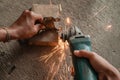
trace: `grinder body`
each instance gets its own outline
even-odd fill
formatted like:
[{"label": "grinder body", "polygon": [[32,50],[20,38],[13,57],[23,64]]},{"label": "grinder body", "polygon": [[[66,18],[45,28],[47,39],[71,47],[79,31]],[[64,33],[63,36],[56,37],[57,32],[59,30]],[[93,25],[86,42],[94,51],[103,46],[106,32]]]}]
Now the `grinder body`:
[{"label": "grinder body", "polygon": [[98,80],[98,76],[97,73],[93,68],[90,63],[88,59],[83,57],[83,58],[78,57],[73,54],[74,50],[84,50],[91,51],[91,44],[90,37],[87,35],[83,35],[83,34],[78,27],[75,26],[70,28],[64,33],[63,32],[61,39],[62,37],[63,41],[67,40],[69,44],[71,52],[72,52],[72,60],[74,68],[75,73],[74,78],[74,80]]},{"label": "grinder body", "polygon": [[88,59],[84,58],[80,58],[74,55],[73,52],[75,50],[84,50],[91,51],[91,44],[90,37],[88,36],[82,36],[76,35],[78,36],[72,36],[71,39],[70,37],[68,41],[69,43],[72,54],[72,59],[75,72],[74,80],[99,80],[97,78],[97,74],[91,65]]}]

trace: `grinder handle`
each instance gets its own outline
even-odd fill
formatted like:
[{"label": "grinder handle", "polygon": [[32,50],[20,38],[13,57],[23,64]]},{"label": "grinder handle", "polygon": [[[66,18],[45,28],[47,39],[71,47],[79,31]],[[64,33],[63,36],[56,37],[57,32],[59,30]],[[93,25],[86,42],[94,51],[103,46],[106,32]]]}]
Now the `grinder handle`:
[{"label": "grinder handle", "polygon": [[[91,65],[88,59],[86,58],[81,58],[76,56],[72,53],[73,66],[74,66],[75,73],[74,80],[98,80],[98,76],[96,72]],[[91,45],[90,38],[88,37],[77,38],[79,37],[72,39],[68,42],[70,42],[71,49],[73,53],[74,50],[84,50],[91,51]]]}]

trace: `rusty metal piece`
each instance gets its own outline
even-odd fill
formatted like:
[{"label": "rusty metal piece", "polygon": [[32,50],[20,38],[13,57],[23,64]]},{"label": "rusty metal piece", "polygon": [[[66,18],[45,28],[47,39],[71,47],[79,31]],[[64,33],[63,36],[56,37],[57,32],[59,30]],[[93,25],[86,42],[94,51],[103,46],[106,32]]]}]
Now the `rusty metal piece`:
[{"label": "rusty metal piece", "polygon": [[32,11],[43,16],[43,20],[40,22],[37,23],[43,25],[43,29],[39,31],[39,33],[30,39],[28,40],[28,44],[32,45],[43,46],[56,46],[58,43],[58,27],[59,27],[57,23],[56,22],[60,21],[59,15],[60,13],[59,8],[61,8],[57,5],[51,5],[53,6],[49,5],[46,5],[34,4],[32,8]]},{"label": "rusty metal piece", "polygon": [[54,22],[59,22],[60,20],[60,18],[48,17],[44,17],[42,22],[40,24],[44,25],[45,27],[45,29],[56,29]]},{"label": "rusty metal piece", "polygon": [[45,28],[42,30],[40,30],[38,34],[32,38],[30,39],[29,40],[28,44],[33,45],[47,46],[56,46],[58,43],[58,34],[57,29],[54,24],[54,22],[56,22],[60,21],[60,18],[48,17],[44,17],[42,22],[40,23],[38,23],[44,25]]},{"label": "rusty metal piece", "polygon": [[28,44],[31,45],[44,46],[56,46],[58,43],[58,32],[57,31],[53,29],[48,29],[50,30],[43,31],[38,34],[37,35],[30,39]]},{"label": "rusty metal piece", "polygon": [[41,24],[41,25],[45,27],[41,30],[55,29],[56,29],[54,22],[59,22],[60,20],[60,18],[56,17],[58,18],[50,17],[44,17],[42,21],[41,22],[37,21],[36,22],[35,24]]}]

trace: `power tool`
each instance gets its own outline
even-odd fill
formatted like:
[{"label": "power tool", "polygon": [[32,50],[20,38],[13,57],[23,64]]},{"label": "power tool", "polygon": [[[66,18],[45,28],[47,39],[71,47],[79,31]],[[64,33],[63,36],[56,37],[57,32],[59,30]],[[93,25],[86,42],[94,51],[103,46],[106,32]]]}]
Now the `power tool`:
[{"label": "power tool", "polygon": [[78,57],[73,54],[74,50],[84,50],[91,51],[91,45],[90,36],[88,35],[84,35],[80,30],[78,27],[74,26],[75,27],[71,27],[63,33],[61,35],[62,40],[65,41],[67,40],[69,44],[71,52],[72,52],[72,60],[75,73],[74,78],[74,80],[98,80],[98,76],[96,71],[94,70],[89,61],[87,58],[82,58]]},{"label": "power tool", "polygon": [[[76,56],[73,54],[74,50],[84,50],[91,51],[91,45],[90,36],[88,35],[84,35],[78,27],[74,26],[75,27],[65,28],[65,29],[61,35],[61,39],[64,41],[68,41],[70,48],[70,49],[72,53],[72,60],[74,68],[75,73],[74,78],[74,80],[98,80],[98,76],[96,71],[93,68],[90,63],[88,59],[84,58],[80,58]],[[39,23],[45,26],[45,27],[39,34],[30,39],[29,40],[30,45],[31,43],[35,45],[50,46],[55,46],[59,43],[56,41],[56,42],[54,41],[56,37],[57,38],[58,37],[58,33],[56,28],[55,27],[54,22],[59,21],[61,20],[58,18],[49,17],[45,17],[41,23]]]}]

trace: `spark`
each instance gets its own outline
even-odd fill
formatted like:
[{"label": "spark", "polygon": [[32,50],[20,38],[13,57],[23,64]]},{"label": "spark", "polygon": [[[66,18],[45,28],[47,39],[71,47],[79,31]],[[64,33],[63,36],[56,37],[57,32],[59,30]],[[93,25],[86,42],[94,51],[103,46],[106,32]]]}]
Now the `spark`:
[{"label": "spark", "polygon": [[[65,57],[66,55],[64,51],[65,46],[63,45],[65,44],[59,37],[59,41],[57,46],[50,51],[51,52],[47,54],[40,57],[39,57],[38,61],[43,61],[46,65],[50,66],[47,77],[46,76],[47,80],[53,80],[54,77],[59,70],[59,69],[62,64],[63,60],[64,60],[67,58]],[[56,59],[53,59],[54,58]],[[62,76],[61,75],[61,77],[62,77]]]},{"label": "spark", "polygon": [[59,44],[62,50],[63,48],[64,50],[64,43],[61,38],[60,40],[59,38]]},{"label": "spark", "polygon": [[58,80],[63,80],[62,76],[60,74],[60,79]]},{"label": "spark", "polygon": [[[60,38],[57,46],[54,48],[51,51],[49,54],[40,57],[40,60],[39,61],[43,61],[46,63],[50,60],[50,58],[52,58],[53,56],[55,56],[55,55],[60,55],[59,53],[63,53],[61,54],[61,57],[63,57],[63,55],[62,54],[64,54],[63,52],[64,52],[64,48],[65,48],[64,43]],[[58,53],[58,54],[57,53]]]},{"label": "spark", "polygon": [[105,28],[107,29],[111,29],[112,27],[112,25],[109,25]]},{"label": "spark", "polygon": [[51,65],[51,69],[50,72],[52,73],[54,70],[55,62]]},{"label": "spark", "polygon": [[52,0],[50,0],[50,4],[52,7]]},{"label": "spark", "polygon": [[71,21],[69,17],[67,17],[66,20],[66,24],[69,25],[70,25]]},{"label": "spark", "polygon": [[62,8],[61,4],[59,4],[59,8],[60,12],[62,12]]},{"label": "spark", "polygon": [[66,45],[69,46],[69,44],[66,40]]},{"label": "spark", "polygon": [[112,25],[108,25],[105,27],[105,31],[111,31],[112,29]]},{"label": "spark", "polygon": [[70,67],[70,72],[73,77],[75,74],[74,67]]}]

